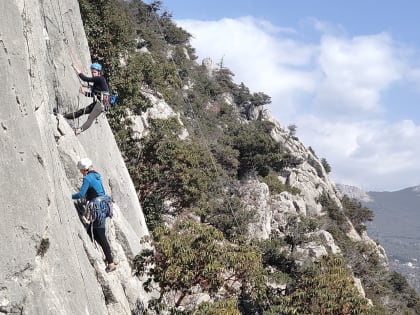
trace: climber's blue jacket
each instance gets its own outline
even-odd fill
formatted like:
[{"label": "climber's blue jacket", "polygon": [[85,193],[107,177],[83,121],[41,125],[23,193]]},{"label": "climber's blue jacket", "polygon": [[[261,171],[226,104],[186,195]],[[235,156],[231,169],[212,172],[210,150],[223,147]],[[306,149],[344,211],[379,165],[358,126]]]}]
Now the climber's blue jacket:
[{"label": "climber's blue jacket", "polygon": [[96,197],[105,195],[105,194],[100,174],[94,171],[90,171],[87,175],[83,177],[83,183],[81,187],[79,192],[72,195],[72,199],[76,199],[85,198],[89,201],[93,200]]}]

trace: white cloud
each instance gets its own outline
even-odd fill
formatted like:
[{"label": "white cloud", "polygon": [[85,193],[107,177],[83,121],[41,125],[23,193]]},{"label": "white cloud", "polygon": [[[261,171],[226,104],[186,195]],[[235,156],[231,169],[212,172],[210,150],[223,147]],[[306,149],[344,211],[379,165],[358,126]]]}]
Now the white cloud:
[{"label": "white cloud", "polygon": [[334,37],[327,35],[322,37],[320,47],[319,65],[321,70],[324,74],[324,78],[317,92],[315,103],[318,108],[330,110],[334,113],[338,113],[342,115],[356,114],[360,117],[362,111],[367,113],[379,113],[383,110],[381,102],[381,92],[394,82],[402,78],[403,63],[395,56],[391,40],[387,34],[380,34],[371,36],[361,36],[348,39]]},{"label": "white cloud", "polygon": [[340,121],[325,120],[321,117],[311,116],[303,116],[298,123],[298,135],[305,144],[312,146],[319,157],[325,157],[332,168],[332,177],[338,182],[353,185],[370,190],[395,190],[420,184],[420,165],[417,158],[420,154],[420,147],[418,143],[420,136],[420,127],[409,120],[402,121],[392,124],[378,120],[368,120],[344,123]]},{"label": "white cloud", "polygon": [[396,44],[387,33],[353,37],[344,34],[342,28],[318,21],[312,20],[313,27],[324,32],[320,34],[316,44],[300,41],[299,30],[278,27],[266,21],[261,21],[251,17],[238,19],[224,19],[217,21],[178,21],[179,25],[194,35],[191,43],[200,59],[210,56],[216,64],[223,58],[224,66],[232,70],[235,82],[242,82],[254,92],[261,91],[271,96],[273,102],[269,108],[278,121],[285,126],[292,124],[298,125],[297,134],[306,146],[311,146],[320,157],[325,157],[332,167],[332,178],[338,182],[357,186],[367,190],[393,190],[420,184],[420,163],[416,163],[416,157],[420,155],[419,143],[420,137],[420,127],[411,120],[386,122],[384,114],[391,111],[385,107],[389,102],[385,102],[384,96],[397,82],[401,87],[407,78],[420,83],[420,68],[410,67],[411,61],[407,58],[415,54]]},{"label": "white cloud", "polygon": [[232,70],[235,75],[234,80],[238,83],[243,82],[254,92],[263,92],[271,96],[273,100],[280,100],[273,104],[273,114],[281,112],[286,116],[293,115],[296,109],[296,98],[300,98],[304,94],[313,93],[319,79],[319,74],[313,66],[315,55],[318,48],[286,37],[297,32],[293,29],[279,28],[266,21],[262,21],[249,17],[238,19],[225,19],[209,22],[186,20],[178,21],[179,25],[190,32],[193,37],[191,41],[192,45],[197,51],[199,58],[211,57],[216,64],[223,60],[224,66]]}]

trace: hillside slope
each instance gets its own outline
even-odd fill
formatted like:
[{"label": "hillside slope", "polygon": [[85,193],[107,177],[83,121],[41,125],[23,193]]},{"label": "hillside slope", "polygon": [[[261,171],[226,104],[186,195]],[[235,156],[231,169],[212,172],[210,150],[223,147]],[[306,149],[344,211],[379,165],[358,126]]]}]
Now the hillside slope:
[{"label": "hillside slope", "polygon": [[[208,58],[199,63],[189,42],[189,34],[174,24],[169,13],[161,9],[161,2],[154,3],[110,1],[100,10],[94,1],[80,0],[92,55],[101,58],[111,70],[112,86],[120,95],[118,106],[111,113],[110,122],[139,195],[152,237],[153,251],[144,251],[135,257],[135,273],[148,277],[147,287],[159,294],[148,307],[150,312],[161,310],[186,314],[190,312],[248,314],[338,313],[345,309],[361,314],[414,314],[420,311],[419,298],[401,275],[391,272],[383,248],[367,236],[365,223],[371,219],[372,213],[350,199],[339,196],[328,175],[329,167],[310,147],[306,148],[295,135],[296,125],[285,128],[272,118],[266,106],[272,100],[262,92],[253,93],[242,83],[237,85],[233,80],[234,74],[221,62],[215,66]],[[103,38],[112,39],[113,47],[104,46]],[[115,11],[127,19],[115,19]],[[155,280],[160,286],[150,285]]]}]

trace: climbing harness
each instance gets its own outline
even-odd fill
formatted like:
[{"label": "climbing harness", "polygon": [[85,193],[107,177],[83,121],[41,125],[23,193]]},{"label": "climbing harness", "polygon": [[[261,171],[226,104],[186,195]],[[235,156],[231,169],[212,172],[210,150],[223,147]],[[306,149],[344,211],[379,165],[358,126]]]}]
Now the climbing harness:
[{"label": "climbing harness", "polygon": [[104,224],[104,219],[107,217],[113,218],[113,214],[112,197],[106,195],[96,197],[92,200],[87,202],[86,207],[86,211],[83,217],[83,221],[88,224],[92,223],[96,223],[96,225],[100,226]]}]

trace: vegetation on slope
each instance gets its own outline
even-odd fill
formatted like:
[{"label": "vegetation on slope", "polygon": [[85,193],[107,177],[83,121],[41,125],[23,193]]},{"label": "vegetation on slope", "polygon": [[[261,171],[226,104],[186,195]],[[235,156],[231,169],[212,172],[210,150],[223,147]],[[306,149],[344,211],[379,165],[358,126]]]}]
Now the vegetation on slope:
[{"label": "vegetation on slope", "polygon": [[[118,103],[109,116],[109,121],[136,188],[151,232],[152,249],[137,254],[132,266],[138,275],[147,276],[146,289],[158,291],[157,298],[148,305],[145,313],[165,311],[177,314],[420,314],[420,300],[402,277],[383,268],[378,253],[364,243],[352,241],[347,235],[351,221],[359,233],[364,232],[364,222],[372,219],[372,213],[347,199],[343,200],[344,212],[325,194],[319,199],[327,216],[319,218],[293,216],[289,218],[283,235],[272,235],[269,240],[254,240],[247,237],[248,227],[255,220],[254,213],[249,212],[237,194],[240,180],[250,177],[257,178],[269,186],[272,195],[285,191],[299,195],[299,190],[279,182],[276,175],[286,168],[295,167],[302,163],[270,136],[273,124],[252,116],[252,109],[270,103],[270,97],[262,92],[251,93],[245,85],[233,83],[233,73],[220,62],[212,77],[208,77],[205,68],[197,64],[194,50],[189,43],[190,35],[172,22],[170,13],[162,10],[162,4],[159,0],[147,5],[137,0],[78,0],[93,60],[103,63],[112,89],[119,94]],[[140,141],[133,136],[130,115],[143,113],[151,105],[141,90],[149,89],[158,93],[179,113],[182,124],[176,119],[150,121],[149,134]],[[312,240],[308,235],[321,228],[330,232],[343,252],[343,257],[328,255],[315,262],[297,263],[296,247]],[[352,276],[359,277],[373,306],[368,304],[355,288]],[[207,293],[210,301],[192,303],[194,296]],[[183,140],[178,136],[184,127],[190,136]],[[163,224],[165,217],[172,217],[174,222],[170,227]],[[326,171],[331,169],[324,158],[321,163]]]}]

